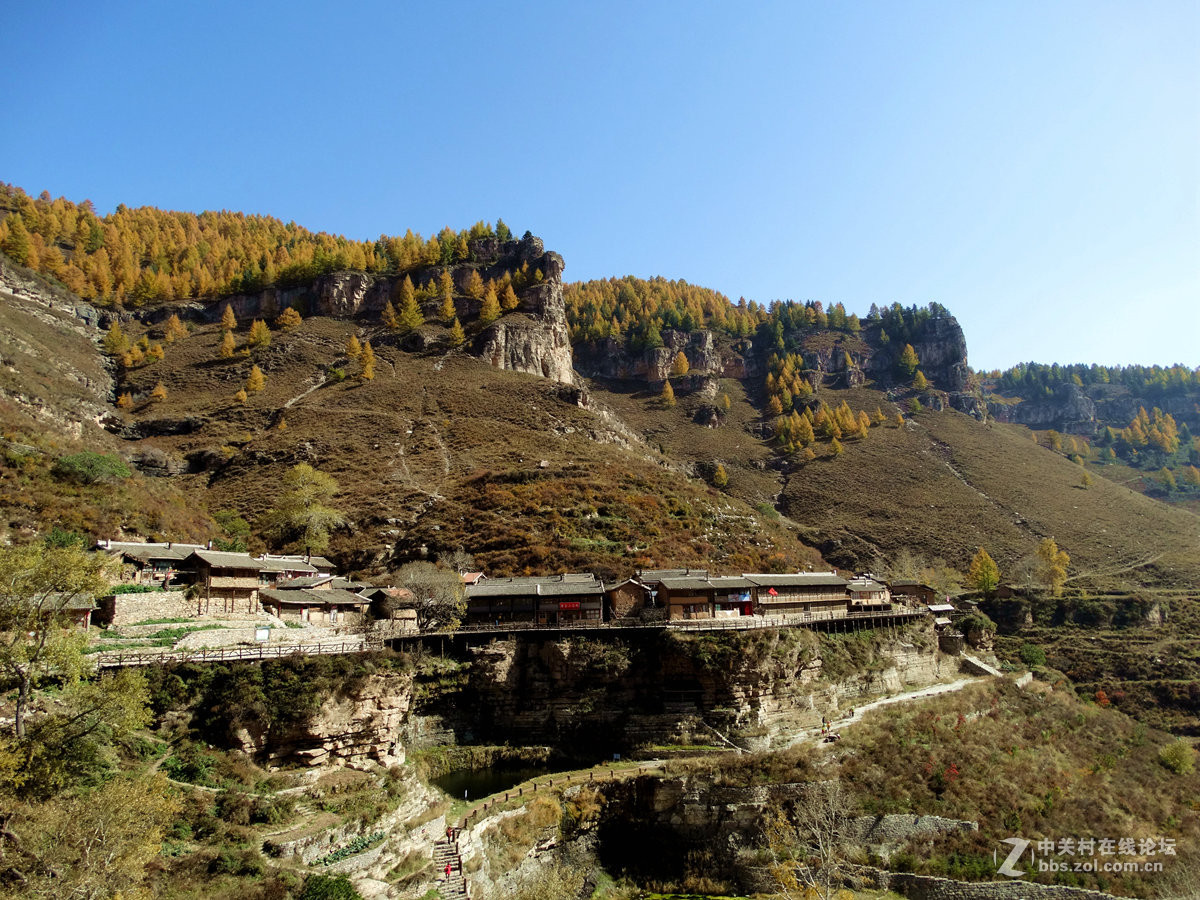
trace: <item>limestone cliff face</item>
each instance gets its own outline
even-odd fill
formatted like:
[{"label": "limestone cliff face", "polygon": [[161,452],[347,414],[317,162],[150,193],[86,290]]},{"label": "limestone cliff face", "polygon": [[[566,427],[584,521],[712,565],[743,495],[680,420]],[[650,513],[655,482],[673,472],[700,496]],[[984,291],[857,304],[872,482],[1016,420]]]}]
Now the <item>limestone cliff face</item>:
[{"label": "limestone cliff face", "polygon": [[660,382],[666,379],[679,352],[683,353],[689,364],[689,373],[696,376],[742,378],[757,372],[758,367],[748,342],[720,342],[712,331],[702,330],[690,333],[669,329],[662,333],[663,347],[632,351],[620,342],[610,338],[600,342],[579,345],[576,349],[576,365],[580,372],[589,377],[632,379]]},{"label": "limestone cliff face", "polygon": [[1028,401],[1012,404],[988,402],[988,413],[998,421],[1019,424],[1035,429],[1053,428],[1067,433],[1092,434],[1096,426],[1096,405],[1079,385],[1063,384],[1058,387],[1053,398],[1043,401]]},{"label": "limestone cliff face", "polygon": [[407,727],[407,739],[418,743],[454,733],[462,740],[513,741],[557,746],[601,755],[647,744],[718,741],[712,730],[746,749],[768,749],[786,744],[801,730],[820,726],[821,717],[860,703],[863,698],[936,681],[941,663],[932,630],[915,628],[885,640],[880,636],[870,670],[834,677],[835,663],[822,657],[822,644],[813,634],[784,630],[762,633],[743,642],[725,636],[716,644],[658,633],[622,641],[552,640],[533,635],[472,648],[469,683],[460,693],[418,710]]},{"label": "limestone cliff face", "polygon": [[358,680],[341,692],[325,699],[318,714],[307,722],[287,724],[264,724],[239,729],[230,735],[232,744],[245,752],[277,759],[313,765],[336,763],[344,764],[370,760],[387,766],[404,762],[404,748],[397,739],[412,703],[412,676],[406,673],[378,672]]},{"label": "limestone cliff face", "polygon": [[[542,277],[520,292],[518,310],[503,316],[475,338],[473,353],[497,368],[540,376],[569,385],[575,381],[562,284],[564,261],[559,254],[546,251],[540,239],[527,233],[521,240],[502,242],[492,237],[471,242],[472,265],[456,265],[449,270],[461,292],[472,268],[485,280],[498,278],[506,272],[518,272],[523,266]],[[389,300],[396,300],[400,278],[346,270],[320,276],[310,284],[288,288],[270,287],[256,293],[235,296],[194,310],[201,317],[215,322],[228,304],[240,320],[274,317],[287,308],[295,308],[303,314],[346,318],[379,316]],[[479,301],[460,296],[455,303],[464,326],[479,315]],[[411,276],[419,284],[442,275],[441,267],[430,267]],[[436,303],[426,302],[426,318],[434,317]]]},{"label": "limestone cliff face", "polygon": [[33,418],[56,427],[79,438],[87,425],[98,424],[106,413],[114,384],[98,350],[100,316],[96,309],[67,292],[11,265],[0,255],[0,398],[15,405]]},{"label": "limestone cliff face", "polygon": [[[569,332],[563,295],[562,274],[565,265],[561,256],[550,251],[536,256],[533,266],[543,273],[543,280],[522,292],[517,313],[502,317],[486,329],[476,342],[476,354],[498,369],[537,375],[568,385],[575,381]],[[523,262],[541,248],[541,240],[528,238],[522,242]]]}]

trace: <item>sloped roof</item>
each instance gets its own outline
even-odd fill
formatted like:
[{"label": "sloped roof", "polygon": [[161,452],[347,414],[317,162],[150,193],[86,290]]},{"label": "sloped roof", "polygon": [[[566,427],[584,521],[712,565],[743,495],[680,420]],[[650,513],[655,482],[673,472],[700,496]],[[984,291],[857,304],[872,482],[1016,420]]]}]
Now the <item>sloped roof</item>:
[{"label": "sloped roof", "polygon": [[718,576],[708,578],[713,587],[719,590],[730,589],[749,589],[755,586],[751,580],[742,576]]},{"label": "sloped roof", "polygon": [[856,591],[882,591],[886,589],[884,585],[872,579],[865,577],[859,577],[847,581],[847,588]]},{"label": "sloped roof", "polygon": [[[334,580],[334,576],[325,574],[317,574],[319,575],[293,577],[280,582],[276,586],[277,588],[290,590],[295,589],[316,587],[317,585],[329,583],[331,587]],[[339,585],[343,587],[346,585]]]},{"label": "sloped roof", "polygon": [[353,592],[339,589],[317,589],[306,588],[289,590],[271,589],[263,589],[259,591],[260,597],[283,604],[311,606],[328,605],[364,605],[370,602],[369,599]]},{"label": "sloped roof", "polygon": [[681,569],[670,569],[640,570],[636,576],[645,582],[650,581],[657,582],[667,578],[682,578],[686,577],[707,578],[709,574],[708,569],[694,569],[685,568]]},{"label": "sloped roof", "polygon": [[604,587],[591,574],[582,575],[508,578],[495,578],[467,586],[467,597],[472,598],[483,597],[554,596],[565,596],[585,594],[603,594]]},{"label": "sloped roof", "polygon": [[663,589],[670,591],[705,591],[710,590],[712,586],[707,578],[699,577],[665,577],[658,582]]},{"label": "sloped roof", "polygon": [[844,587],[848,581],[832,572],[818,573],[810,573],[780,574],[768,574],[746,573],[743,577],[760,587],[793,587],[816,586],[833,586]]}]

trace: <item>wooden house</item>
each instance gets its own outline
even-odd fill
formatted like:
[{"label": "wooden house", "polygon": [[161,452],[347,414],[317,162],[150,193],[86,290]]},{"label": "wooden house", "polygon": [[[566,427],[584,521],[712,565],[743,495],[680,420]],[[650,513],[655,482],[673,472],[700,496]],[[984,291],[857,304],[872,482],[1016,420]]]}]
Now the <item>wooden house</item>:
[{"label": "wooden house", "polygon": [[714,589],[708,578],[703,576],[679,576],[677,577],[663,577],[658,580],[658,601],[664,607],[668,621],[707,619],[714,618],[713,600]]},{"label": "wooden house", "polygon": [[726,618],[753,615],[755,608],[754,595],[756,585],[746,576],[717,576],[708,579],[713,591],[713,614],[715,618]]},{"label": "wooden house", "polygon": [[551,576],[499,578],[491,578],[466,586],[467,598],[466,624],[502,625],[508,623],[530,623],[544,625],[555,625],[585,622],[599,624],[603,616],[604,587],[592,574],[564,574]]},{"label": "wooden house", "polygon": [[194,582],[197,587],[197,614],[231,613],[254,613],[260,611],[259,591],[264,588],[274,588],[279,581],[318,574],[317,570],[297,557],[256,558],[248,554],[205,550],[196,550],[191,553],[182,565],[194,574]]},{"label": "wooden house", "polygon": [[206,549],[205,545],[170,542],[163,543],[147,542],[122,542],[106,540],[97,543],[94,549],[106,553],[119,560],[121,568],[119,578],[122,583],[151,584],[169,588],[176,581],[184,582],[191,581],[183,566],[184,562],[193,551]]},{"label": "wooden house", "polygon": [[848,607],[845,579],[832,572],[809,572],[793,574],[747,574],[743,576],[755,586],[756,611],[764,615],[805,615],[830,618],[845,615]]},{"label": "wooden house", "polygon": [[846,590],[849,601],[850,612],[889,609],[891,604],[891,593],[887,586],[867,574],[850,579],[846,584]]},{"label": "wooden house", "polygon": [[938,602],[939,596],[937,591],[932,587],[919,582],[908,580],[890,581],[889,586],[893,601],[908,606],[925,606]]}]

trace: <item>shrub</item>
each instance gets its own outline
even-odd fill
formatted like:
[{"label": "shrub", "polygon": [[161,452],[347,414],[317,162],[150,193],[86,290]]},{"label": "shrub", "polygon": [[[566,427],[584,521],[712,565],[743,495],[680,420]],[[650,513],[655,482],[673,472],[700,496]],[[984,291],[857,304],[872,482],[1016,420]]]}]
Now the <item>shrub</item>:
[{"label": "shrub", "polygon": [[53,469],[54,474],[64,479],[76,481],[83,484],[93,484],[103,480],[128,478],[131,474],[129,467],[116,455],[95,453],[90,450],[62,457],[55,462]]},{"label": "shrub", "polygon": [[311,875],[306,879],[303,890],[300,894],[298,900],[362,900],[361,896],[354,888],[345,875],[332,876],[320,875]]},{"label": "shrub", "polygon": [[1185,739],[1180,739],[1161,747],[1158,756],[1159,763],[1177,775],[1187,775],[1193,771],[1196,751]]},{"label": "shrub", "polygon": [[1041,667],[1046,665],[1046,655],[1043,649],[1033,644],[1027,643],[1020,648],[1019,653],[1020,658],[1025,665],[1032,667]]}]

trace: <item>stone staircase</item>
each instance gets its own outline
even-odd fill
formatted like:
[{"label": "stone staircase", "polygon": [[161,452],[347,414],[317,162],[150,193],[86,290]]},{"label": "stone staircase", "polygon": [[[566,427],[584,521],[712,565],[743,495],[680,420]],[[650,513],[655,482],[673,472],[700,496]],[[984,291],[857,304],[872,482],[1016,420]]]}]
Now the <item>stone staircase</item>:
[{"label": "stone staircase", "polygon": [[977,658],[963,653],[961,658],[965,669],[973,674],[980,675],[987,675],[995,677],[1003,677],[1003,673],[997,669]]},{"label": "stone staircase", "polygon": [[[453,838],[440,839],[434,843],[433,856],[435,865],[440,881],[438,891],[442,900],[470,900],[457,842],[458,829],[452,831]],[[449,878],[444,875],[447,864],[450,868]]]}]

